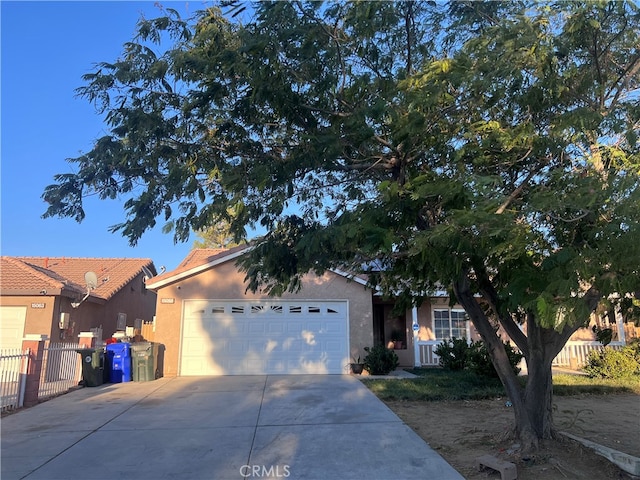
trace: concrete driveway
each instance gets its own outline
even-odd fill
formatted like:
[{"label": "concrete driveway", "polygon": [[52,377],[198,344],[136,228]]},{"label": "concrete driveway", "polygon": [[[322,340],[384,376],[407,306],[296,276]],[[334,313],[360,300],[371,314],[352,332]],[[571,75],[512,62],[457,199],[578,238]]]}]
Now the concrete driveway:
[{"label": "concrete driveway", "polygon": [[204,480],[256,478],[283,479],[427,479],[450,480],[463,478],[359,381],[348,375],[304,375],[300,376],[257,376],[164,378],[152,382],[113,384],[79,390],[2,418],[2,479],[87,479],[92,480],[137,479],[200,479]]}]

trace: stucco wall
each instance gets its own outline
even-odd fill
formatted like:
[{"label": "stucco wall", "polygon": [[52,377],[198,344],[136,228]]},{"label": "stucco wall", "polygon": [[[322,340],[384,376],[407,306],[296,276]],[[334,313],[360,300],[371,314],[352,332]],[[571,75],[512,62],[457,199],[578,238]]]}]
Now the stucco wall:
[{"label": "stucco wall", "polygon": [[156,293],[145,288],[143,281],[143,275],[141,274],[116,293],[102,309],[102,316],[101,320],[103,331],[105,338],[109,338],[116,330],[118,314],[123,313],[127,314],[126,326],[133,327],[136,318],[140,318],[144,321],[152,321],[155,314],[156,304]]},{"label": "stucco wall", "polygon": [[[158,292],[154,341],[164,344],[164,376],[176,376],[178,372],[181,331],[182,301],[189,299],[231,299],[235,300],[268,299],[269,296],[260,292],[246,292],[245,274],[238,271],[234,261],[228,261],[199,274],[162,288]],[[373,342],[371,292],[359,283],[351,282],[339,275],[327,271],[322,277],[310,274],[303,279],[303,288],[296,294],[284,294],[281,298],[329,300],[348,300],[350,324],[349,328],[351,355],[356,356]]]},{"label": "stucco wall", "polygon": [[[115,331],[118,312],[127,313],[127,326],[133,326],[135,318],[140,318],[148,321],[152,320],[155,313],[156,293],[142,288],[142,273],[125,286],[106,302],[102,300],[87,299],[75,309],[71,305],[72,298],[53,296],[1,296],[0,304],[8,306],[26,306],[25,334],[43,334],[48,336],[52,342],[78,342],[78,333],[102,326],[104,339],[109,338]],[[62,312],[69,312],[69,321],[68,328],[64,330],[59,329],[59,319]],[[35,308],[31,305],[39,306],[44,304],[44,308]]]},{"label": "stucco wall", "polygon": [[26,313],[24,335],[31,334],[35,334],[46,335],[54,341],[59,341],[59,329],[53,330],[52,325],[54,316],[59,319],[60,308],[58,299],[54,296],[36,295],[32,296],[2,296],[0,299],[0,304],[4,306],[22,306],[26,307]]}]

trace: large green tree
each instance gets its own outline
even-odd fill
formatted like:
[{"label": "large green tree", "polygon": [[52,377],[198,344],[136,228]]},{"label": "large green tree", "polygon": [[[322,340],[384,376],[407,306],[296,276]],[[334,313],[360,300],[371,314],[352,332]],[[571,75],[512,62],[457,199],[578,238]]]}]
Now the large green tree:
[{"label": "large green tree", "polygon": [[[640,290],[640,208],[638,135],[640,127],[639,48],[640,15],[630,2],[295,2],[256,2],[248,21],[232,15],[242,6],[226,3],[227,12],[212,7],[185,21],[169,9],[163,18],[139,21],[138,34],[115,62],[98,64],[78,93],[100,106],[110,131],[86,154],[72,160],[77,173],[58,175],[43,195],[50,206],[45,214],[83,218],[82,199],[92,193],[107,199],[128,194],[126,221],[113,227],[134,242],[161,218],[175,231],[176,241],[184,241],[189,233],[226,220],[239,240],[250,226],[268,230],[243,263],[252,287],[265,284],[275,294],[298,287],[302,273],[336,267],[369,273],[372,284],[397,297],[401,305],[419,304],[434,288],[447,287],[465,309],[487,346],[514,408],[515,430],[527,450],[553,435],[551,361],[602,299]],[[525,356],[529,374],[526,386],[521,389],[495,331],[501,325]]]}]

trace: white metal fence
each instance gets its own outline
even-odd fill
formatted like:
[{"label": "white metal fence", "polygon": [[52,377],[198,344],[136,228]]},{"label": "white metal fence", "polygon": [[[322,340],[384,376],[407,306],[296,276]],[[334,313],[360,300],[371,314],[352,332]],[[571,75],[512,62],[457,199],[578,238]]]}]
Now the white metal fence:
[{"label": "white metal fence", "polygon": [[80,355],[76,352],[80,348],[78,344],[70,343],[50,343],[45,344],[39,391],[38,392],[38,399],[43,399],[55,396],[65,392],[78,384],[82,377],[82,365]]},{"label": "white metal fence", "polygon": [[23,406],[25,385],[29,354],[29,350],[23,351],[20,349],[7,349],[0,352],[0,384],[1,410],[3,413]]}]

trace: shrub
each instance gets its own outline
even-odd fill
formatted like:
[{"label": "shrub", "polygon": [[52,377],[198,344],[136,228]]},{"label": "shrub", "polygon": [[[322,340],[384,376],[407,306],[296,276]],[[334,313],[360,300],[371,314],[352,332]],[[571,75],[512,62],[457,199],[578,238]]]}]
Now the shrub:
[{"label": "shrub", "polygon": [[444,341],[435,348],[434,352],[439,358],[439,365],[445,369],[453,371],[464,370],[467,365],[469,350],[469,346],[465,338],[454,338]]},{"label": "shrub", "polygon": [[634,338],[628,342],[627,346],[630,350],[631,354],[635,357],[638,362],[640,363],[640,338]]},{"label": "shrub", "polygon": [[364,347],[367,354],[364,359],[364,368],[372,375],[386,375],[395,369],[399,363],[397,355],[392,349],[389,349],[382,345],[371,347]]},{"label": "shrub", "polygon": [[587,375],[593,378],[608,378],[612,379],[628,377],[640,374],[640,349],[637,343],[626,346],[619,350],[609,347],[605,347],[600,350],[595,350],[590,352],[587,359],[587,363],[583,369]]},{"label": "shrub", "polygon": [[[433,352],[440,357],[439,363],[445,370],[457,371],[466,369],[476,374],[488,377],[498,377],[485,344],[481,341],[476,341],[469,345],[465,338],[458,339],[454,337],[453,339],[443,341]],[[509,360],[514,373],[518,374],[520,370],[517,366],[524,356],[508,342],[503,342]]]},{"label": "shrub", "polygon": [[[476,341],[470,345],[468,356],[468,366],[469,370],[479,375],[497,378],[498,375],[492,362],[486,345],[481,341]],[[508,342],[503,342],[511,367],[516,375],[521,371],[518,365],[524,356]]]}]

